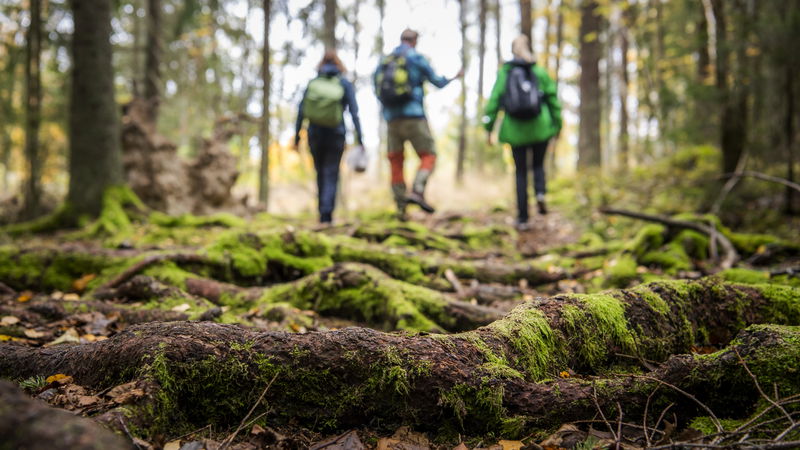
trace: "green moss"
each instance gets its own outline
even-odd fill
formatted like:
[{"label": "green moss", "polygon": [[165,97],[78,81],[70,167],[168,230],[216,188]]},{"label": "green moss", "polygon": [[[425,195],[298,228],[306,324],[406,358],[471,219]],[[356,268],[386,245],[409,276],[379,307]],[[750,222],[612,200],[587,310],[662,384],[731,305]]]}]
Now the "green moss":
[{"label": "green moss", "polygon": [[99,274],[108,266],[120,263],[119,259],[86,253],[45,249],[22,250],[13,246],[0,247],[0,279],[11,287],[18,290],[30,289],[35,290],[58,290],[67,292],[73,290],[73,282],[85,275],[94,274]]},{"label": "green moss", "polygon": [[544,379],[555,372],[563,358],[563,349],[559,340],[543,313],[530,304],[526,303],[517,307],[502,319],[494,322],[487,327],[494,333],[508,342],[516,352],[518,359],[512,363],[525,373],[529,379],[536,381]]},{"label": "green moss", "polygon": [[103,196],[103,205],[99,216],[87,229],[79,234],[94,237],[98,237],[107,236],[112,238],[112,243],[122,240],[130,234],[133,228],[131,218],[131,211],[140,214],[148,209],[128,186],[113,186],[106,189]]},{"label": "green moss", "polygon": [[751,285],[751,287],[759,291],[768,301],[762,313],[766,322],[778,324],[795,325],[800,325],[800,288],[795,288],[790,286],[786,286],[769,284]]},{"label": "green moss", "polygon": [[686,253],[692,258],[700,260],[708,259],[708,253],[710,246],[710,240],[706,235],[693,230],[682,230],[673,241],[677,241],[683,248]]},{"label": "green moss", "polygon": [[611,261],[605,269],[606,283],[606,287],[626,287],[638,278],[637,268],[638,264],[634,257],[628,253],[622,253]]},{"label": "green moss", "polygon": [[758,284],[767,283],[770,277],[769,272],[759,271],[740,268],[732,268],[716,273],[723,281],[747,284]]},{"label": "green moss", "polygon": [[479,350],[484,357],[486,362],[480,366],[483,371],[487,373],[488,376],[493,378],[508,379],[514,378],[523,379],[524,377],[519,371],[511,367],[505,355],[503,354],[496,354],[480,337],[477,333],[471,332],[469,333],[464,333],[455,338],[464,338]]},{"label": "green moss", "polygon": [[631,292],[643,299],[653,310],[658,312],[663,315],[670,313],[670,307],[664,299],[658,294],[653,291],[650,286],[645,285],[641,285],[631,289]]},{"label": "green moss", "polygon": [[693,266],[688,254],[679,241],[671,241],[661,249],[648,252],[638,259],[642,264],[659,266],[669,273],[674,275],[679,271],[686,271],[691,270]]},{"label": "green moss", "polygon": [[358,262],[373,265],[394,278],[414,284],[426,284],[428,279],[423,272],[422,265],[414,256],[395,249],[388,249],[383,247],[366,245],[353,239],[339,237],[335,240],[332,257],[335,262]]},{"label": "green moss", "polygon": [[603,294],[592,294],[588,295],[576,296],[580,306],[565,305],[562,309],[562,318],[565,324],[566,336],[570,341],[570,347],[576,349],[580,364],[596,370],[605,364],[611,357],[609,350],[615,347],[632,354],[635,349],[634,335],[629,328],[625,314],[625,307],[621,301],[609,295]]},{"label": "green moss", "polygon": [[663,225],[655,224],[648,224],[642,227],[630,243],[627,249],[638,258],[648,253],[661,247],[664,242],[664,237],[666,233],[666,229]]},{"label": "green moss", "polygon": [[214,227],[236,228],[242,227],[246,224],[245,220],[232,214],[226,213],[220,213],[207,216],[198,216],[190,214],[185,214],[177,216],[172,216],[158,212],[152,212],[149,217],[149,222],[158,226],[170,228],[187,227],[191,228]]}]

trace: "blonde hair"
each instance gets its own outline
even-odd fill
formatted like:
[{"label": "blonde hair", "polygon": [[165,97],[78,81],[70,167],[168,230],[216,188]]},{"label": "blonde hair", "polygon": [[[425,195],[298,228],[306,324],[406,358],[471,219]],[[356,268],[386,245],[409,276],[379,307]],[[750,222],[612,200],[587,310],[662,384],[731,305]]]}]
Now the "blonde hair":
[{"label": "blonde hair", "polygon": [[325,63],[330,63],[336,66],[342,74],[346,74],[346,69],[337,54],[336,49],[326,49],[324,55],[322,59],[318,65],[317,70],[320,70]]},{"label": "blonde hair", "polygon": [[513,40],[512,45],[512,53],[514,57],[523,60],[527,62],[533,63],[535,59],[530,49],[530,43],[528,37],[525,35],[519,35]]}]

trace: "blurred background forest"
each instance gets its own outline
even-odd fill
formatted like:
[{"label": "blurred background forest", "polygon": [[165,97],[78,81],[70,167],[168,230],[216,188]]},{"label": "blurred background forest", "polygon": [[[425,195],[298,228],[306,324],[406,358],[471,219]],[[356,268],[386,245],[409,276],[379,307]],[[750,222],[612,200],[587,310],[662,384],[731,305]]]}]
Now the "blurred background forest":
[{"label": "blurred background forest", "polygon": [[[556,199],[567,190],[581,201],[561,201],[576,208],[640,202],[637,207],[669,213],[689,209],[721,213],[730,222],[781,223],[798,208],[798,194],[785,184],[797,180],[800,82],[800,0],[437,0],[433,1],[295,0],[113,0],[109,17],[95,16],[96,27],[108,26],[113,57],[112,74],[91,66],[80,75],[91,85],[94,76],[111,76],[113,103],[122,114],[121,149],[101,149],[103,154],[120,151],[126,181],[149,206],[166,212],[265,211],[280,214],[310,213],[315,207],[313,168],[309,153],[288,151],[298,102],[326,46],[337,47],[357,90],[371,164],[367,174],[343,177],[342,214],[391,203],[378,105],[370,79],[380,57],[397,45],[400,31],[408,26],[421,32],[420,48],[438,72],[448,74],[463,64],[467,73],[460,85],[428,93],[428,115],[442,156],[431,196],[446,209],[511,205],[512,167],[508,150],[487,145],[480,123],[481,110],[500,63],[510,58],[510,40],[520,32],[531,35],[537,60],[558,80],[566,125],[548,155],[549,176],[559,178],[550,190]],[[117,171],[78,148],[70,149],[70,135],[97,124],[73,120],[90,101],[70,106],[71,73],[78,70],[73,53],[74,5],[64,0],[1,0],[0,11],[0,189],[4,223],[36,218],[57,208],[80,185],[101,192],[115,178],[91,175]],[[205,186],[220,187],[201,199],[186,200]],[[748,216],[741,209],[753,207],[760,213]],[[184,171],[190,182],[176,176]]]}]

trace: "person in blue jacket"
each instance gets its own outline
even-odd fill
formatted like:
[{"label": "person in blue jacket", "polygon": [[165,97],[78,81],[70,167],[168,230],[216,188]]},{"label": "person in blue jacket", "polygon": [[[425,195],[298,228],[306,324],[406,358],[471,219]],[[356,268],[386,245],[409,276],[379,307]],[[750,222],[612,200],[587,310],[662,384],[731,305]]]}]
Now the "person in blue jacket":
[{"label": "person in blue jacket", "polygon": [[[337,125],[331,126],[316,124],[311,120],[308,126],[308,141],[317,176],[319,219],[321,224],[331,224],[335,204],[341,160],[344,152],[346,130],[343,117],[344,110],[349,110],[355,130],[357,144],[363,146],[361,127],[359,116],[359,110],[352,83],[342,76],[346,71],[335,50],[327,49],[318,67],[318,77],[337,78],[344,92],[341,98],[342,107]],[[294,143],[295,150],[300,142],[300,134],[306,114],[304,110],[309,92],[307,88],[299,105]]]},{"label": "person in blue jacket", "polygon": [[[425,187],[435,165],[436,153],[433,140],[424,110],[424,93],[423,84],[426,80],[440,89],[464,74],[462,68],[454,78],[446,78],[436,74],[425,57],[416,51],[418,32],[407,28],[402,32],[400,45],[394,49],[390,57],[405,56],[408,79],[411,88],[410,99],[399,104],[383,105],[382,114],[388,125],[388,156],[391,166],[391,187],[398,210],[398,214],[401,219],[405,219],[405,210],[408,203],[416,204],[429,214],[435,210],[424,198]],[[407,192],[403,171],[404,157],[404,143],[410,141],[421,162],[412,186],[411,192]],[[379,97],[379,82],[386,63],[385,58],[374,72],[373,81]]]}]

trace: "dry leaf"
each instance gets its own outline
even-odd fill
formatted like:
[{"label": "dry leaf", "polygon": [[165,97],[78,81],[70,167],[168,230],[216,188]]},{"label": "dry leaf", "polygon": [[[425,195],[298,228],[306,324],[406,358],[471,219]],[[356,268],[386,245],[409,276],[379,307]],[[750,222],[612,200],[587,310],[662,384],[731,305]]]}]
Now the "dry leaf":
[{"label": "dry leaf", "polygon": [[570,377],[570,373],[567,371],[561,371],[559,374],[560,377],[563,378],[568,378]]},{"label": "dry leaf", "polygon": [[452,449],[454,450],[469,450],[467,446],[462,442],[457,446]]},{"label": "dry leaf", "polygon": [[190,309],[191,307],[188,303],[184,303],[171,308],[171,311],[182,313]]},{"label": "dry leaf", "polygon": [[11,336],[0,334],[0,341],[16,341],[20,339],[12,336]]},{"label": "dry leaf", "polygon": [[63,295],[62,300],[67,301],[78,301],[80,300],[80,296],[78,294],[74,293],[68,293]]},{"label": "dry leaf", "polygon": [[521,450],[524,445],[522,441],[500,440],[498,443],[500,444],[503,450]]},{"label": "dry leaf", "polygon": [[78,405],[81,407],[85,407],[93,405],[99,402],[99,398],[95,396],[79,396],[78,401]]},{"label": "dry leaf", "polygon": [[72,284],[73,289],[78,292],[82,292],[85,291],[88,284],[90,282],[96,278],[96,274],[87,274],[76,280]]},{"label": "dry leaf", "polygon": [[0,325],[7,326],[14,325],[20,322],[20,319],[14,316],[5,316],[0,319]]},{"label": "dry leaf", "polygon": [[94,342],[98,339],[97,338],[95,335],[91,334],[86,334],[81,337],[82,339],[87,341],[88,342]]},{"label": "dry leaf", "polygon": [[181,442],[180,440],[176,440],[167,443],[164,445],[163,450],[179,450],[181,446]]},{"label": "dry leaf", "polygon": [[32,329],[26,329],[24,332],[25,336],[29,338],[34,339],[40,338],[46,335],[46,333],[42,332]]},{"label": "dry leaf", "polygon": [[19,294],[18,298],[17,296],[17,301],[20,302],[26,302],[32,299],[34,294],[32,293],[34,292],[28,291],[26,290]]},{"label": "dry leaf", "polygon": [[66,332],[56,339],[44,345],[46,347],[53,346],[61,344],[74,344],[80,343],[80,338],[77,331],[73,328],[69,328]]}]

